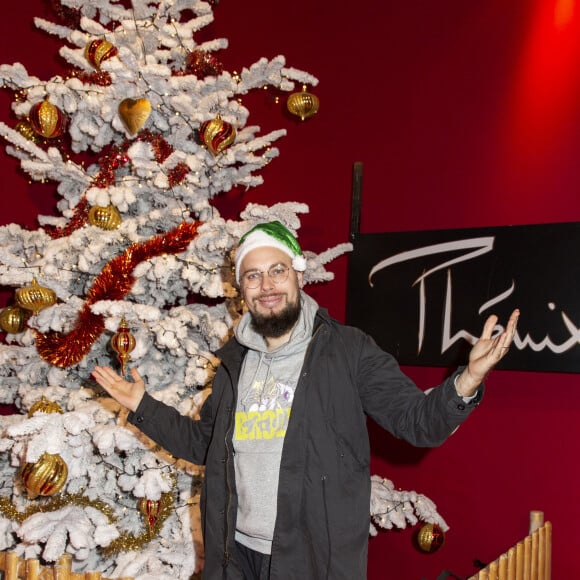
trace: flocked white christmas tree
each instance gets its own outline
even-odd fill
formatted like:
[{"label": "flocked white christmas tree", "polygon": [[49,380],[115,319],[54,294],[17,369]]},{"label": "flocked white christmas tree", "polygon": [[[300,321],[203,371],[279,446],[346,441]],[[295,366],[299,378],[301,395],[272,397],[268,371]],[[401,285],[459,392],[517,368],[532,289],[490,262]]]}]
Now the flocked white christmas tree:
[{"label": "flocked white christmas tree", "polygon": [[[94,365],[136,366],[154,395],[194,418],[208,393],[218,360],[212,354],[228,338],[242,311],[234,283],[230,251],[242,234],[258,222],[278,219],[296,232],[307,208],[304,204],[247,205],[237,221],[223,219],[211,200],[235,187],[250,188],[263,183],[259,171],[279,154],[273,143],[286,133],[283,129],[260,135],[260,127],[248,124],[249,112],[240,102],[240,96],[266,86],[284,92],[318,84],[314,76],[286,66],[284,57],[264,58],[238,73],[225,71],[217,56],[228,46],[225,38],[197,44],[194,35],[213,21],[212,3],[190,0],[131,0],[63,0],[56,2],[55,21],[35,18],[36,27],[62,39],[60,54],[71,69],[46,81],[31,76],[20,63],[0,66],[0,80],[14,95],[15,126],[0,124],[0,133],[8,142],[7,151],[19,159],[22,169],[34,180],[55,183],[59,199],[55,215],[39,217],[40,229],[31,231],[14,224],[0,228],[0,286],[14,289],[16,299],[0,313],[7,340],[0,347],[0,403],[15,405],[22,413],[0,418],[0,549],[53,562],[66,552],[72,554],[75,571],[97,570],[110,577],[131,576],[141,579],[187,579],[202,565],[192,546],[199,535],[196,507],[202,468],[178,461],[125,425],[125,412],[89,378]],[[371,507],[372,520],[383,528],[403,527],[420,519],[447,527],[430,500],[413,492],[397,492],[389,480],[374,477]],[[318,255],[308,251],[307,283],[332,280],[324,265],[350,248],[346,243]]]}]

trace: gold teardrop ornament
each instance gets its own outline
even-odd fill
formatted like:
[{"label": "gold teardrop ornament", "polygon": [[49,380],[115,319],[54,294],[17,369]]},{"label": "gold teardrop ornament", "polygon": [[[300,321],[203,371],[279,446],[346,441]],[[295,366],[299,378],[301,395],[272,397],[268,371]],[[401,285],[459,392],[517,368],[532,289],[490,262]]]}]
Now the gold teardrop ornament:
[{"label": "gold teardrop ornament", "polygon": [[137,99],[127,98],[122,101],[118,107],[119,115],[128,132],[133,135],[139,132],[139,131],[145,124],[151,113],[151,104],[148,99],[144,98]]},{"label": "gold teardrop ornament", "polygon": [[49,307],[56,303],[56,293],[50,289],[39,285],[36,279],[33,279],[31,285],[23,288],[17,289],[15,293],[16,304],[24,309],[32,311],[36,316],[40,311]]},{"label": "gold teardrop ornament", "polygon": [[134,349],[136,345],[135,337],[131,333],[125,318],[122,318],[117,330],[111,339],[110,344],[117,354],[117,358],[121,366],[121,374],[125,376],[126,370],[126,365],[130,358],[130,354]]},{"label": "gold teardrop ornament", "polygon": [[287,103],[287,108],[290,113],[301,118],[302,122],[303,121],[315,115],[319,109],[319,100],[317,96],[307,91],[307,86],[303,85],[301,92],[291,94],[288,98]]},{"label": "gold teardrop ornament", "polygon": [[28,492],[29,498],[34,499],[39,496],[51,496],[56,494],[63,488],[68,476],[68,467],[61,455],[44,453],[36,463],[26,463],[22,469],[21,474],[22,480]]},{"label": "gold teardrop ornament", "polygon": [[0,312],[0,327],[4,332],[12,334],[18,334],[23,332],[26,326],[26,322],[30,316],[30,312],[25,310],[18,305],[14,304],[6,307]]},{"label": "gold teardrop ornament", "polygon": [[89,210],[88,217],[88,222],[92,225],[94,225],[104,230],[112,230],[116,229],[121,225],[122,221],[121,215],[118,209],[113,204],[105,207],[101,206],[94,206]]}]

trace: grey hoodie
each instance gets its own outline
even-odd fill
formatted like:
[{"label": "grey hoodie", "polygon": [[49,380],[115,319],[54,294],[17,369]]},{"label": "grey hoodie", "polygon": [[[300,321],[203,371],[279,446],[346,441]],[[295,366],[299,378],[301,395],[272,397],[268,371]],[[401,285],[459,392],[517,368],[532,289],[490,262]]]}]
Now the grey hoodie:
[{"label": "grey hoodie", "polygon": [[301,314],[288,342],[274,350],[269,351],[263,337],[251,328],[251,314],[245,313],[235,331],[236,339],[248,349],[241,371],[238,387],[234,440],[236,485],[238,497],[236,540],[248,547],[259,552],[269,554],[275,525],[280,461],[282,449],[295,391],[307,348],[312,336],[313,324],[319,306],[312,298],[301,291]]}]

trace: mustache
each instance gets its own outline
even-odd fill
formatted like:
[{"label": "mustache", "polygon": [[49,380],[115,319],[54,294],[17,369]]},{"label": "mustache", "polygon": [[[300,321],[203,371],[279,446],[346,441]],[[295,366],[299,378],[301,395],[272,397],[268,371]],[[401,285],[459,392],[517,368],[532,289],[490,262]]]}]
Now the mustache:
[{"label": "mustache", "polygon": [[251,301],[256,302],[264,298],[267,298],[281,296],[285,296],[288,294],[284,292],[270,292],[268,293],[264,293],[254,297]]}]

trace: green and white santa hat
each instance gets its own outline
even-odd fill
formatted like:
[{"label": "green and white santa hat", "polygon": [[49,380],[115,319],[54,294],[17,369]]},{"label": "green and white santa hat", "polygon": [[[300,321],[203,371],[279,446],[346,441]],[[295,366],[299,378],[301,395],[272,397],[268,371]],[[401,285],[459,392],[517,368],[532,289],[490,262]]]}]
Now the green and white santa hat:
[{"label": "green and white santa hat", "polygon": [[247,253],[259,247],[271,247],[279,249],[288,255],[292,260],[292,266],[294,270],[302,272],[306,270],[306,259],[303,255],[302,250],[295,236],[280,221],[273,221],[256,225],[241,237],[235,255],[235,264],[236,280],[239,284],[241,262]]}]

